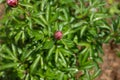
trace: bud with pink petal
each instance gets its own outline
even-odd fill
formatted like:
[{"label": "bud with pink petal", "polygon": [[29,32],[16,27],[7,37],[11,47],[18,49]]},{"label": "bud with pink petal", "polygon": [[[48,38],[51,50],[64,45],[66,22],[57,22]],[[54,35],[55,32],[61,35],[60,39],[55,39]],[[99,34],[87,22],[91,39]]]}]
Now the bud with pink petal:
[{"label": "bud with pink petal", "polygon": [[16,7],[18,3],[18,0],[6,0],[7,4],[12,7]]},{"label": "bud with pink petal", "polygon": [[54,35],[54,38],[57,40],[63,39],[62,38],[63,35],[61,31],[56,31]]}]

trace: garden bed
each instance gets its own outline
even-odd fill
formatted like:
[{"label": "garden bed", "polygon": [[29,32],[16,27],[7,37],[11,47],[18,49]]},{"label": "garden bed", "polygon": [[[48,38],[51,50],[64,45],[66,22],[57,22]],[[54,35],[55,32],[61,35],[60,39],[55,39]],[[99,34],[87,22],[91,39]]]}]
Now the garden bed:
[{"label": "garden bed", "polygon": [[[119,51],[120,53],[120,45],[118,44],[114,44],[114,42],[109,42],[111,43],[105,44],[103,42],[102,48],[104,52],[104,55],[100,56],[103,58],[103,63],[100,64],[101,70],[102,68],[102,72],[101,75],[95,80],[120,80],[120,75],[119,77],[120,73],[120,64],[119,66],[120,62],[120,58],[117,56],[120,56]],[[0,20],[2,20],[3,16],[5,11],[4,4],[0,4]],[[76,79],[80,77],[82,75],[81,72],[77,74],[76,75]],[[0,44],[2,42],[0,39]],[[108,21],[109,23],[109,20]]]}]

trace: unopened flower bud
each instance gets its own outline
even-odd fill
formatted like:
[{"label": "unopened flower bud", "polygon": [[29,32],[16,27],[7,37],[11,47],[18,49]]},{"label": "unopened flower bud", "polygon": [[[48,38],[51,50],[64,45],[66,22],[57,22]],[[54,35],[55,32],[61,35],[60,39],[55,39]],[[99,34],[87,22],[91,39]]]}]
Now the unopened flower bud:
[{"label": "unopened flower bud", "polygon": [[54,35],[54,37],[56,40],[60,40],[61,39],[63,35],[61,31],[56,31]]},{"label": "unopened flower bud", "polygon": [[16,7],[18,3],[18,0],[6,0],[7,4],[12,7]]}]

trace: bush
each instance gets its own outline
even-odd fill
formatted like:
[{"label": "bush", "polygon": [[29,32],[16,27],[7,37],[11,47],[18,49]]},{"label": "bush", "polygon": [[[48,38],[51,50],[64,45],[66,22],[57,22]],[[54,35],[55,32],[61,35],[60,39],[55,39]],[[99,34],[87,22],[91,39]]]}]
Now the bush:
[{"label": "bush", "polygon": [[[111,27],[109,27],[106,23],[106,19],[108,16],[107,10],[105,8],[105,4],[104,0],[37,0],[39,1],[33,0],[19,0],[19,1],[16,7],[12,7],[8,6],[5,1],[6,11],[6,13],[4,17],[1,22],[0,33],[1,44],[0,45],[0,79],[3,80],[79,80],[77,79],[84,80],[92,80],[96,78],[100,73],[101,71],[99,67],[98,63],[103,61],[102,60],[100,54],[104,53],[103,52],[101,46],[103,42],[107,42],[112,38],[109,38],[110,31]],[[55,37],[55,33],[56,31],[60,31],[62,33],[62,37],[57,38]]]}]

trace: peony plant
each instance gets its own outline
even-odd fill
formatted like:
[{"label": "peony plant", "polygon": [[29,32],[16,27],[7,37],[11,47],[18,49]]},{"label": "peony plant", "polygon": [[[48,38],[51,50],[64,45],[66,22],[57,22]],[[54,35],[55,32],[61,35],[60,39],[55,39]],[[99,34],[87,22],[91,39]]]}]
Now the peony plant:
[{"label": "peony plant", "polygon": [[5,3],[6,11],[4,17],[0,22],[0,39],[3,43],[0,43],[0,79],[3,80],[93,80],[99,75],[101,71],[98,63],[102,62],[102,59],[100,55],[103,53],[101,44],[108,41],[108,39],[105,39],[109,33],[108,25],[106,25],[106,19],[108,16],[107,10],[104,8],[106,4],[105,4],[104,0],[7,0],[5,1],[3,0],[4,5]]}]

